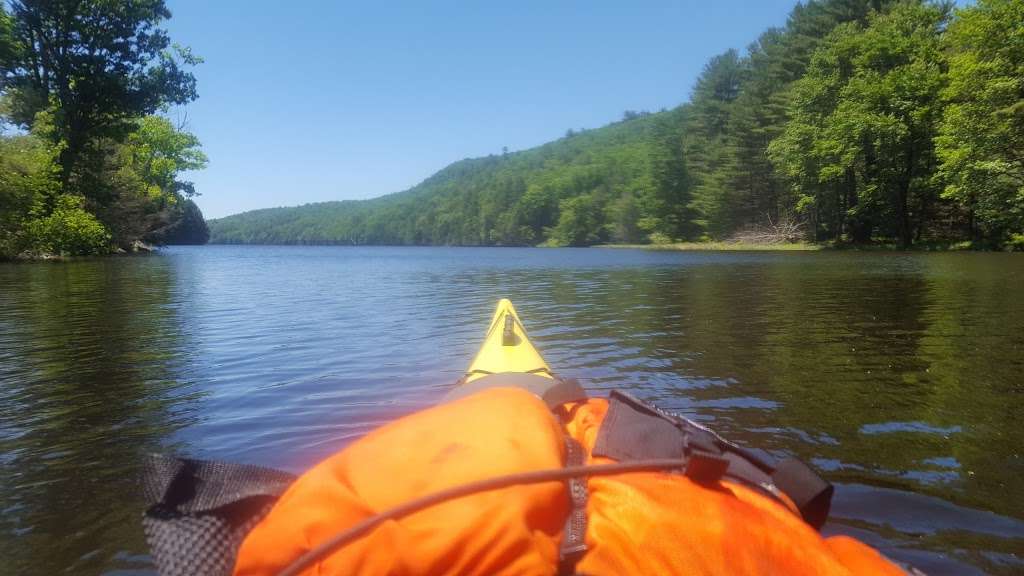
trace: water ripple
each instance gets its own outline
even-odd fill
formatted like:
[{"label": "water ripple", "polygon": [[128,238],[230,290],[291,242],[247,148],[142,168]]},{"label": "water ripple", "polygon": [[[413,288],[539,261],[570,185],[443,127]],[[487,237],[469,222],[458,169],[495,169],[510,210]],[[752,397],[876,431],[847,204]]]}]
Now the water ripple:
[{"label": "water ripple", "polygon": [[799,456],[839,483],[831,532],[846,532],[935,574],[1021,573],[1024,538],[1024,463],[1021,459],[1024,357],[1024,261],[1011,255],[688,253],[607,250],[219,247],[172,248],[157,257],[0,266],[0,470],[8,480],[0,488],[0,548],[13,573],[95,572],[136,573],[149,567],[139,527],[135,478],[142,456],[155,450],[302,470],[374,428],[439,401],[469,363],[498,297],[511,297],[550,364],[599,395],[617,387],[709,424],[730,438],[776,457]]}]

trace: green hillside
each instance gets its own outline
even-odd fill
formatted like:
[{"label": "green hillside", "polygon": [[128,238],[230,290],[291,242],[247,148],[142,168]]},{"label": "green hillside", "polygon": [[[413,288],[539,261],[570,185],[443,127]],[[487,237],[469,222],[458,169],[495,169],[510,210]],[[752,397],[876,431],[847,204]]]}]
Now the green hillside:
[{"label": "green hillside", "polygon": [[[559,242],[578,244],[610,240],[641,241],[635,217],[637,198],[649,194],[653,186],[651,171],[653,140],[660,126],[678,126],[680,111],[638,116],[600,129],[579,132],[531,150],[455,162],[410,190],[370,200],[315,203],[296,207],[258,210],[210,221],[212,241],[219,243],[472,245],[533,245],[555,236]],[[577,224],[567,214],[576,213]]]},{"label": "green hillside", "polygon": [[742,238],[760,242],[795,240],[912,244],[961,242],[980,247],[1024,247],[1024,73],[1024,0],[984,0],[954,12],[948,4],[911,0],[814,0],[795,6],[784,27],[767,30],[742,53],[732,50],[710,59],[685,105],[655,114],[626,112],[622,120],[602,128],[579,132],[530,150],[456,162],[409,190],[372,200],[332,202],[254,211],[210,221],[211,243],[464,245],[578,245]]}]

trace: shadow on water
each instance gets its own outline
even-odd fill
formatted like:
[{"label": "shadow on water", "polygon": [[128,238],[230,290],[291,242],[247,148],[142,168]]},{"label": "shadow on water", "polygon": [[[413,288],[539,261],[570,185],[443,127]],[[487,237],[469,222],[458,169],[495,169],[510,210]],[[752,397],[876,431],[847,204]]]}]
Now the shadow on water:
[{"label": "shadow on water", "polygon": [[998,254],[686,254],[615,250],[429,249],[309,247],[205,247],[171,249],[161,256],[51,265],[0,266],[0,449],[3,552],[19,573],[87,572],[146,569],[134,479],[141,454],[158,450],[261,464],[299,472],[372,428],[440,400],[473,354],[497,297],[510,297],[553,368],[583,381],[596,394],[619,387],[711,425],[728,437],[776,456],[795,455],[814,464],[838,485],[829,533],[850,534],[932,574],[1017,573],[1024,571],[1024,430],[1017,421],[1024,410],[1024,259]]},{"label": "shadow on water", "polygon": [[179,326],[173,266],[159,257],[75,262],[61,265],[14,265],[0,268],[0,447],[3,484],[0,495],[4,571],[11,574],[97,573],[114,563],[124,568],[148,566],[148,558],[133,556],[144,549],[139,520],[141,507],[137,486],[140,458],[147,453],[164,450],[173,431],[188,423],[190,399],[179,377],[188,345]]}]

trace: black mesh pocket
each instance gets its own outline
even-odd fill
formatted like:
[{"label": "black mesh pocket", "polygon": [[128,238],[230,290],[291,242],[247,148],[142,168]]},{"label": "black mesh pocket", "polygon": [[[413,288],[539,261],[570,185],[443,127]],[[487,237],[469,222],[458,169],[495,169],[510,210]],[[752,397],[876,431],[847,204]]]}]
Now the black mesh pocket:
[{"label": "black mesh pocket", "polygon": [[144,532],[159,573],[163,576],[195,575],[208,576],[231,575],[238,549],[247,534],[271,509],[279,496],[296,479],[293,475],[268,468],[219,462],[152,456],[147,463],[144,479],[145,499],[151,504],[144,514],[143,523]]}]

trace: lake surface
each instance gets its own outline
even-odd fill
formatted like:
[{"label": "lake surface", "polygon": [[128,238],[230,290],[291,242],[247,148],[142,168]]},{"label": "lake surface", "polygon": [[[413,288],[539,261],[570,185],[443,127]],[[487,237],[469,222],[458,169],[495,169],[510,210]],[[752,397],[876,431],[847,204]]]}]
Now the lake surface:
[{"label": "lake surface", "polygon": [[685,253],[603,249],[496,249],[207,246],[167,249],[158,255],[73,262],[0,265],[0,554],[3,574],[146,573],[151,570],[142,536],[136,478],[141,457],[150,452],[169,452],[303,470],[374,427],[438,401],[469,363],[498,297],[511,297],[535,341],[558,373],[579,378],[597,395],[618,387],[707,423],[729,438],[778,456],[795,455],[817,466],[838,487],[827,533],[849,533],[932,574],[1022,573],[1024,564],[1024,256],[1003,254],[758,253]]}]

